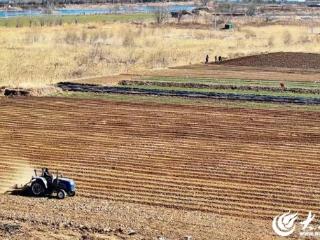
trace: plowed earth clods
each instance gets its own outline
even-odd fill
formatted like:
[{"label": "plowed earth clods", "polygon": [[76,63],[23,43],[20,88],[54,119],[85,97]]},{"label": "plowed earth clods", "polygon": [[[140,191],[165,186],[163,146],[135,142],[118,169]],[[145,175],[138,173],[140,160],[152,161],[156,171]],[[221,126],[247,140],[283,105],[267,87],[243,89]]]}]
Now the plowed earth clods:
[{"label": "plowed earth clods", "polygon": [[309,53],[287,52],[275,52],[277,53],[272,53],[257,55],[243,57],[224,61],[222,64],[229,65],[243,66],[262,67],[267,67],[288,68],[311,69],[320,69],[320,54]]}]

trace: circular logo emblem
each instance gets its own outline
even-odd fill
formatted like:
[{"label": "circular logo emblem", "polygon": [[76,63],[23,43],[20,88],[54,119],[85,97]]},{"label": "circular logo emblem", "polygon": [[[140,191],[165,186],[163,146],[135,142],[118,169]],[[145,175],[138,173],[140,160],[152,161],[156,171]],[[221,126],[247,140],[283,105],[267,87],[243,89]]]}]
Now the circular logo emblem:
[{"label": "circular logo emblem", "polygon": [[297,219],[298,218],[297,213],[290,213],[290,211],[287,213],[285,213],[281,215],[276,216],[273,220],[272,225],[274,232],[280,236],[288,236],[294,232],[295,228],[295,222]]}]

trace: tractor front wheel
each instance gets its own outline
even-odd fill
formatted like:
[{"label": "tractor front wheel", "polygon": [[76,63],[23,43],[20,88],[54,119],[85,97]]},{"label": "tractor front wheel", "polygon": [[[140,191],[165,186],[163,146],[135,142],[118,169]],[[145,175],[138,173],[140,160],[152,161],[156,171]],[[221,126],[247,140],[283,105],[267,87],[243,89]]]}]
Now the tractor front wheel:
[{"label": "tractor front wheel", "polygon": [[44,184],[42,184],[38,182],[33,182],[31,186],[31,190],[33,195],[39,197],[39,196],[43,196],[45,191],[45,189],[43,185]]},{"label": "tractor front wheel", "polygon": [[60,189],[57,194],[57,198],[60,199],[64,199],[66,195],[66,192],[62,189]]},{"label": "tractor front wheel", "polygon": [[75,191],[71,191],[71,193],[70,191],[68,195],[71,197],[75,196],[76,192],[75,194]]}]

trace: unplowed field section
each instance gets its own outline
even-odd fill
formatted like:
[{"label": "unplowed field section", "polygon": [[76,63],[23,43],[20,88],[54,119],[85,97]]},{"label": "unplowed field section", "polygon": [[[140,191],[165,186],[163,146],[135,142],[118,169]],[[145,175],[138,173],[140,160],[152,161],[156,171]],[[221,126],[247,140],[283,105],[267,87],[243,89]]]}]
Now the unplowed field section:
[{"label": "unplowed field section", "polygon": [[117,85],[118,82],[122,80],[140,80],[146,77],[166,77],[189,78],[191,82],[193,78],[205,78],[228,79],[258,80],[271,80],[284,82],[289,81],[299,81],[303,82],[305,81],[318,82],[320,78],[320,72],[316,69],[298,69],[278,67],[262,67],[238,66],[218,64],[194,64],[196,65],[181,66],[168,69],[152,70],[130,74],[124,74],[117,76],[111,76],[87,78],[72,80],[74,82],[90,84],[94,84]]},{"label": "unplowed field section", "polygon": [[305,213],[310,210],[319,214],[320,198],[320,152],[320,113],[306,112],[234,109],[203,107],[117,103],[109,101],[64,99],[60,98],[24,98],[19,99],[0,99],[0,165],[0,186],[15,178],[15,174],[6,174],[29,163],[33,167],[47,167],[60,170],[77,181],[79,195],[128,202],[134,202],[186,209],[206,211],[227,215],[257,218],[270,218],[288,209]]},{"label": "unplowed field section", "polygon": [[[315,71],[308,71],[299,69],[277,68],[261,68],[242,66],[233,66],[209,64],[207,65],[201,64],[196,65],[184,66],[170,69],[154,71],[146,72],[144,76],[170,76],[174,77],[195,78],[204,77],[209,78],[234,79],[257,80],[264,80],[287,81],[313,81],[311,82],[319,81],[320,77],[320,73]],[[137,77],[131,77],[136,81]],[[89,80],[87,83],[91,83]],[[127,78],[128,81],[130,78]]]}]

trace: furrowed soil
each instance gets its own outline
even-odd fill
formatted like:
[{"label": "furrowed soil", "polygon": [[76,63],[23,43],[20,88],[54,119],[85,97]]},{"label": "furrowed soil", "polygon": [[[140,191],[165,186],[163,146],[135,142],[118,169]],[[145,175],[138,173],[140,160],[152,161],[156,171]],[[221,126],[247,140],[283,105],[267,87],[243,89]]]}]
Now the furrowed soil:
[{"label": "furrowed soil", "polygon": [[230,65],[244,66],[265,67],[279,67],[290,68],[311,69],[315,69],[320,70],[320,54],[310,53],[288,52],[277,52],[273,53],[264,54],[249,56],[228,60],[223,62],[223,64]]},{"label": "furrowed soil", "polygon": [[[180,239],[183,234],[192,235],[197,239],[212,239],[216,231],[216,239],[272,238],[271,221],[274,216],[289,210],[305,215],[310,211],[319,215],[320,193],[318,185],[320,178],[318,171],[320,163],[320,113],[283,110],[262,110],[156,104],[138,104],[96,100],[53,98],[0,98],[0,136],[1,140],[0,157],[0,188],[15,179],[19,178],[21,166],[44,167],[61,171],[67,176],[75,179],[78,186],[78,196],[64,201],[59,201],[52,199],[32,199],[14,196],[1,196],[0,219],[22,222],[27,230],[34,220],[36,225],[44,225],[48,218],[38,216],[46,215],[58,221],[60,215],[65,221],[68,228],[73,226],[78,235],[81,224],[103,227],[104,223],[114,219],[113,229],[123,221],[131,224],[150,240],[159,235],[166,235],[173,239]],[[130,214],[115,214],[117,208],[104,211],[103,206],[117,204],[123,206],[122,211]],[[130,213],[130,208],[139,208],[144,214],[135,221]],[[78,223],[69,227],[68,222],[72,219]],[[190,215],[200,216],[195,219],[199,226],[194,223]],[[186,221],[180,225],[181,218]],[[111,211],[116,216],[110,217]],[[115,229],[108,234],[115,234]]]},{"label": "furrowed soil", "polygon": [[[165,239],[183,239],[187,236],[191,236],[195,239],[207,240],[218,239],[270,239],[277,238],[272,235],[269,221],[253,220],[222,216],[211,213],[196,211],[189,211],[181,209],[175,209],[156,206],[80,197],[68,198],[62,201],[57,201],[56,199],[30,198],[15,196],[0,196],[1,207],[0,212],[0,239],[70,239],[116,240],[127,239],[131,240],[154,239],[160,239],[160,237],[165,237]],[[20,227],[14,232],[7,227]]]}]

